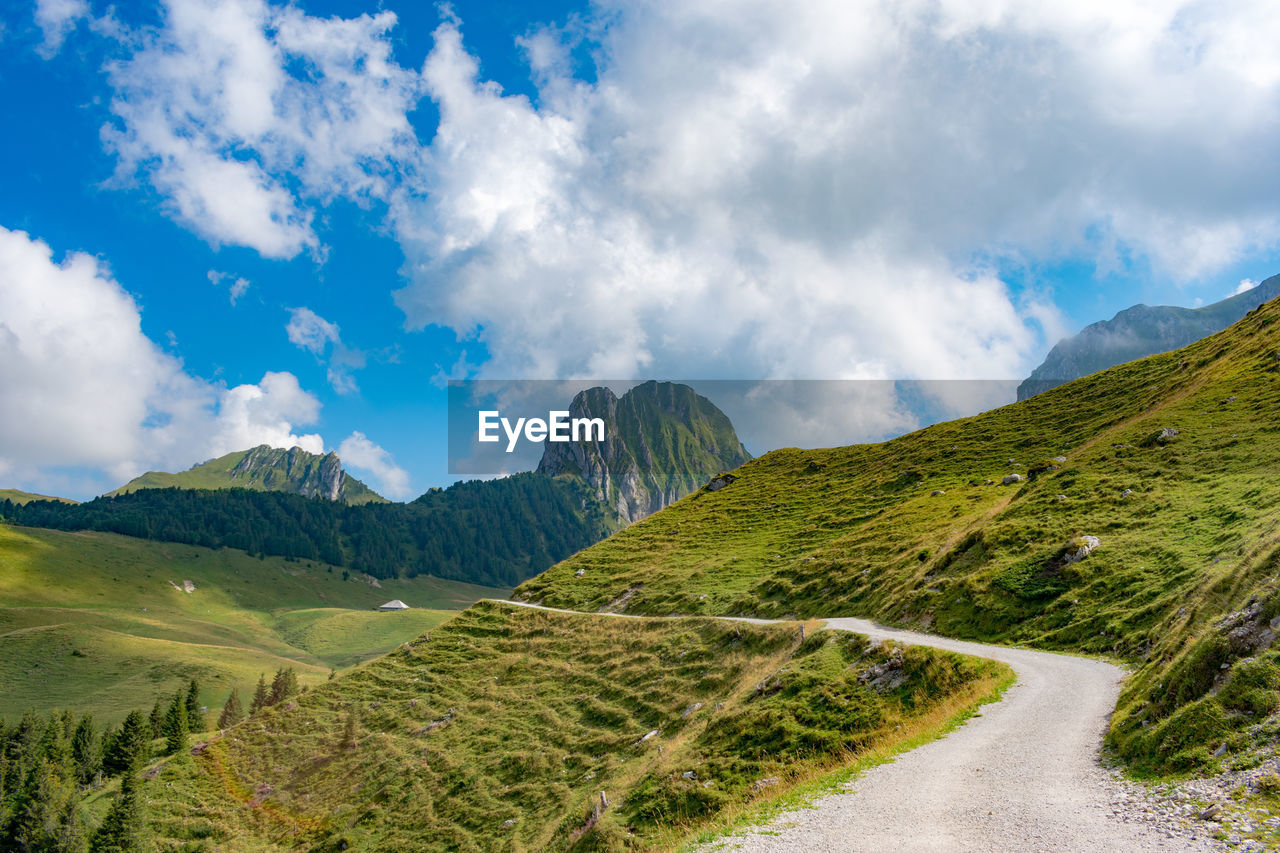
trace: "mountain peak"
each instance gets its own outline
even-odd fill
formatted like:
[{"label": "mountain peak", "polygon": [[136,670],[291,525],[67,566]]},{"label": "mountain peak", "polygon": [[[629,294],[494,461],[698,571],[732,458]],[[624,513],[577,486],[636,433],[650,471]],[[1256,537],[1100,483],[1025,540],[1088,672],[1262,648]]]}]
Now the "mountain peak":
[{"label": "mountain peak", "polygon": [[285,449],[264,444],[204,462],[180,473],[148,472],[108,494],[117,495],[148,488],[223,489],[237,487],[263,491],[282,491],[310,497],[353,504],[386,501],[366,485],[345,472],[336,453],[315,454],[296,446]]},{"label": "mountain peak", "polygon": [[1264,280],[1251,289],[1209,305],[1195,308],[1138,304],[1122,310],[1110,320],[1093,323],[1074,336],[1059,341],[1050,351],[1045,359],[1017,389],[1017,399],[1022,400],[1073,380],[1125,362],[1183,347],[1234,324],[1256,307],[1280,295],[1280,274]]},{"label": "mountain peak", "polygon": [[570,418],[601,418],[605,423],[605,441],[593,442],[547,443],[537,471],[550,476],[574,476],[587,482],[598,500],[605,504],[620,523],[627,524],[647,516],[693,492],[718,473],[735,468],[752,458],[738,438],[729,418],[711,402],[686,385],[651,380],[635,386],[618,398],[608,387],[598,386],[579,392],[569,406]]}]

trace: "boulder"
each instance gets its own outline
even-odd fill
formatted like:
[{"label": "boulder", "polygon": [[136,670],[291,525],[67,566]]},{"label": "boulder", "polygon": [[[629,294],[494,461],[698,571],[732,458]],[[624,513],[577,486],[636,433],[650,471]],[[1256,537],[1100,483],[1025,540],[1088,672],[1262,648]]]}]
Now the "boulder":
[{"label": "boulder", "polygon": [[936,489],[931,492],[930,496],[933,497],[942,496],[946,494],[945,490]]},{"label": "boulder", "polygon": [[1101,543],[1097,537],[1090,535],[1082,535],[1074,538],[1067,543],[1063,557],[1063,563],[1070,564],[1083,560],[1099,547]]},{"label": "boulder", "polygon": [[705,488],[709,491],[717,491],[736,481],[737,477],[731,474],[722,474],[712,478],[707,484]]},{"label": "boulder", "polygon": [[1025,478],[1020,474],[1013,473],[1003,477],[1002,484],[1005,485],[1015,484],[1023,481]]}]

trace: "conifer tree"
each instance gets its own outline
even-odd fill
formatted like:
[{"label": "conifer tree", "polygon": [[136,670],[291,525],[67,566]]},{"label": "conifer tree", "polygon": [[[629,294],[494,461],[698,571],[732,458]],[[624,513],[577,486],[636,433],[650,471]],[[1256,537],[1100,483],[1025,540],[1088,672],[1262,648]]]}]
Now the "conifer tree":
[{"label": "conifer tree", "polygon": [[109,776],[114,776],[129,772],[147,761],[150,757],[150,743],[152,736],[149,723],[140,711],[135,710],[126,717],[120,728],[107,739],[104,749],[103,770]]},{"label": "conifer tree", "polygon": [[91,715],[86,714],[79,722],[74,731],[71,743],[71,755],[77,783],[82,786],[89,786],[102,768],[102,745],[95,728]]},{"label": "conifer tree", "polygon": [[295,670],[291,667],[278,670],[273,679],[268,704],[275,705],[290,698],[298,693],[298,682]]},{"label": "conifer tree", "polygon": [[255,714],[268,705],[269,694],[265,679],[265,675],[261,674],[255,690],[250,706],[250,714]]},{"label": "conifer tree", "polygon": [[165,706],[162,699],[157,698],[149,717],[150,729],[149,739],[161,738],[164,725],[165,713]]},{"label": "conifer tree", "polygon": [[119,793],[94,836],[90,849],[92,853],[136,853],[145,849],[143,836],[144,824],[141,799],[138,788],[141,783],[135,772],[129,771],[122,780]]},{"label": "conifer tree", "polygon": [[244,716],[243,710],[240,698],[238,693],[238,689],[233,687],[232,691],[225,704],[218,719],[218,725],[219,729],[226,729],[238,723]]},{"label": "conifer tree", "polygon": [[204,730],[203,714],[199,700],[199,686],[197,680],[193,678],[189,683],[185,697],[186,711],[189,729],[194,732]]},{"label": "conifer tree", "polygon": [[163,734],[166,740],[165,747],[165,754],[174,755],[184,750],[187,744],[187,738],[189,731],[186,709],[185,699],[181,690],[174,698],[165,717],[164,723]]}]

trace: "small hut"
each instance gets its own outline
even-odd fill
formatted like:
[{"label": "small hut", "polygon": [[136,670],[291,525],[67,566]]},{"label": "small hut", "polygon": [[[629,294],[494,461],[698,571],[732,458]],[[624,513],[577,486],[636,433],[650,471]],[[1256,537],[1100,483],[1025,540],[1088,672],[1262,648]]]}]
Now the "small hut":
[{"label": "small hut", "polygon": [[382,605],[377,609],[380,611],[400,611],[410,609],[408,605],[398,599],[394,599]]}]

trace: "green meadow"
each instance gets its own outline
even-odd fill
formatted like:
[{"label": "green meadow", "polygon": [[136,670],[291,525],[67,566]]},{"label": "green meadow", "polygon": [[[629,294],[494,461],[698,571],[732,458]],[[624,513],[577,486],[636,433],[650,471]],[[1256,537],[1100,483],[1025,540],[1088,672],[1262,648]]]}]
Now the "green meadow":
[{"label": "green meadow", "polygon": [[[293,666],[303,684],[319,684],[335,669],[341,670],[377,656],[422,633],[482,597],[505,596],[508,591],[428,578],[377,581],[318,563],[277,558],[254,559],[243,552],[152,542],[105,533],[73,533],[0,526],[0,680],[7,688],[0,695],[0,717],[12,720],[28,709],[91,711],[104,722],[118,722],[130,709],[145,707],[195,677],[202,686],[201,700],[212,709],[221,706],[233,684],[248,692],[262,673]],[[407,602],[411,611],[380,613],[373,608],[395,597]],[[193,592],[183,591],[184,580],[193,584]]]}]

